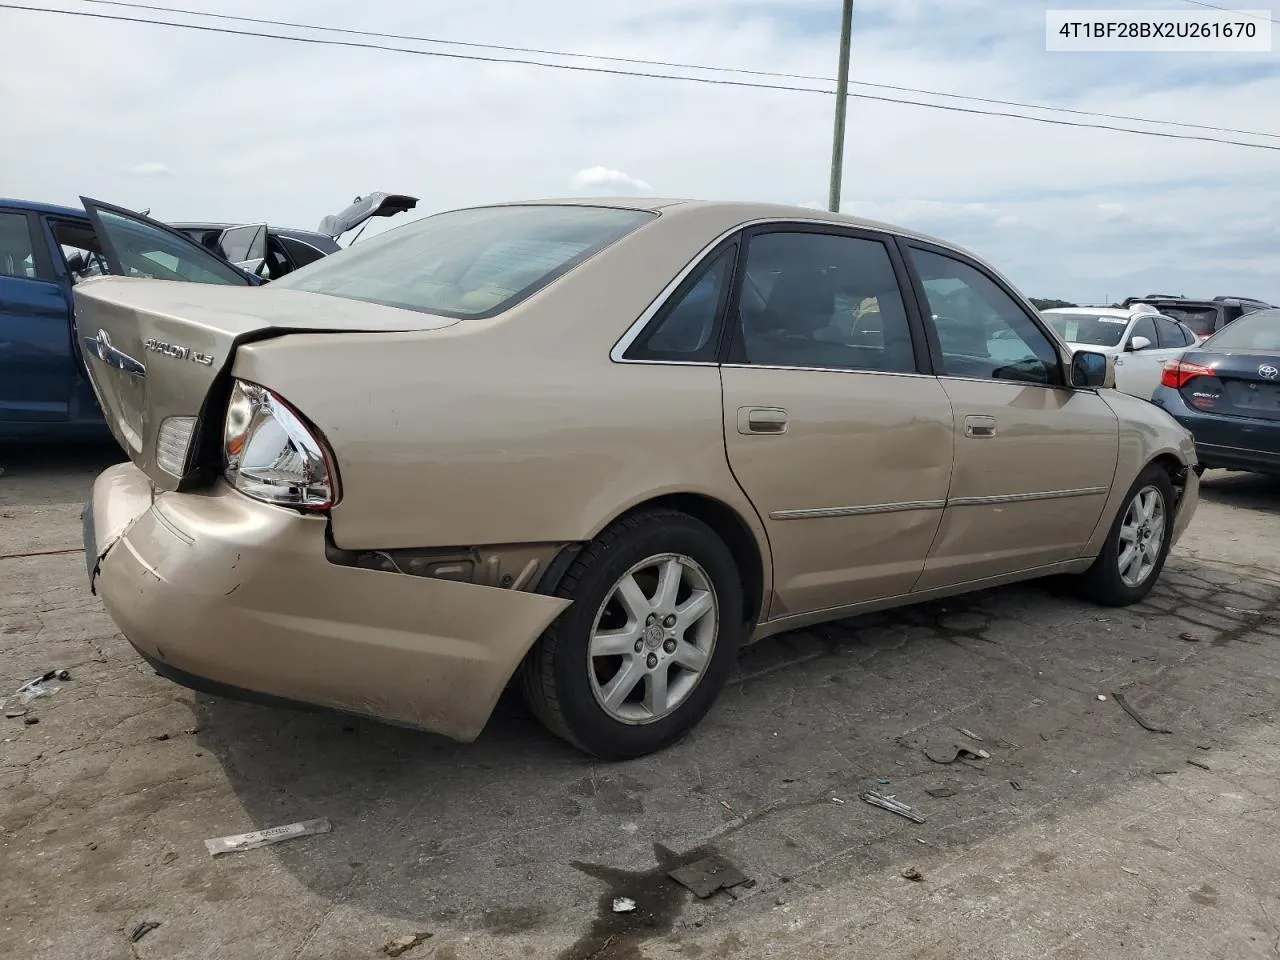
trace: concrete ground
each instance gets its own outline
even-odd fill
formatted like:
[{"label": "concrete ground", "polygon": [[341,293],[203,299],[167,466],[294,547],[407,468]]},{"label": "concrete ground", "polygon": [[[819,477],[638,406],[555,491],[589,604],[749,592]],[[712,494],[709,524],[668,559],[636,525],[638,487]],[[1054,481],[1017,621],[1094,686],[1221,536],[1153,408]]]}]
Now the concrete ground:
[{"label": "concrete ground", "polygon": [[[90,478],[113,454],[101,449],[80,454],[0,450],[0,696],[47,669],[67,667],[73,676],[22,718],[0,719],[0,956],[24,960],[187,958],[330,960],[377,957],[394,936],[433,933],[405,957],[654,960],[673,958],[961,957],[966,958],[1273,958],[1280,956],[1280,571],[1280,484],[1244,475],[1206,474],[1200,513],[1147,604],[1121,611],[1092,608],[1054,582],[1024,585],[785,635],[746,651],[734,682],[696,734],[662,755],[624,764],[593,764],[542,731],[510,696],[477,744],[466,745],[341,717],[282,711],[199,696],[157,677],[137,659],[86,588],[78,515]],[[724,856],[755,883],[699,901],[666,878],[665,871],[712,852]],[[212,859],[204,839],[322,816],[333,832]],[[867,788],[897,795],[928,818],[918,825],[857,799]],[[934,763],[922,752],[942,740],[989,751],[990,761]],[[1154,727],[1146,731],[1112,697],[1118,691]],[[614,896],[635,898],[635,913],[612,913]],[[160,924],[131,943],[140,923]]]}]

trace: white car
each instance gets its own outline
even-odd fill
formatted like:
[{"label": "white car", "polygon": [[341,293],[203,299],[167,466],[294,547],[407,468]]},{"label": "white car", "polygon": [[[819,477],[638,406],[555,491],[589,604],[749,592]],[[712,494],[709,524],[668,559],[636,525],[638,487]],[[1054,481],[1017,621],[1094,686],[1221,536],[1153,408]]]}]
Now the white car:
[{"label": "white car", "polygon": [[1043,317],[1073,350],[1085,349],[1115,356],[1116,390],[1149,400],[1159,385],[1164,364],[1199,341],[1189,326],[1139,304],[1133,309],[1080,307],[1074,308],[1057,308],[1040,311]]}]

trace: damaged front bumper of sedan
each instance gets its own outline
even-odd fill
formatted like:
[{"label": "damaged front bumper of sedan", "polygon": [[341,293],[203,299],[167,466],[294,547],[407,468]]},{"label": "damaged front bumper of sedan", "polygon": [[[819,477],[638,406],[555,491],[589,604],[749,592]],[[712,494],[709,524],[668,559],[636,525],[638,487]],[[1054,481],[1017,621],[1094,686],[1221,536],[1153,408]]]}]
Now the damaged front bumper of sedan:
[{"label": "damaged front bumper of sedan", "polygon": [[472,741],[484,727],[500,693],[532,644],[570,602],[556,597],[430,577],[406,576],[333,563],[326,556],[327,519],[248,499],[221,482],[203,491],[157,493],[144,473],[124,463],[99,475],[83,517],[88,578],[122,633],[159,674],[200,691],[262,702],[327,708],[439,733],[457,740]]}]

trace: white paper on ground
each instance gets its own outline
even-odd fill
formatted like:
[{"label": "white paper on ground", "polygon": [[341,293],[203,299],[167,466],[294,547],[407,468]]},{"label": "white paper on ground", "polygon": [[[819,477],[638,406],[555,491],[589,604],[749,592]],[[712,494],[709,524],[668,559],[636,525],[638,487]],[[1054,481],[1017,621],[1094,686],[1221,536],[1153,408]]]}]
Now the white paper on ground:
[{"label": "white paper on ground", "polygon": [[212,856],[244,851],[305,836],[327,833],[333,828],[327,819],[319,818],[242,834],[210,839],[205,840],[206,847]]}]

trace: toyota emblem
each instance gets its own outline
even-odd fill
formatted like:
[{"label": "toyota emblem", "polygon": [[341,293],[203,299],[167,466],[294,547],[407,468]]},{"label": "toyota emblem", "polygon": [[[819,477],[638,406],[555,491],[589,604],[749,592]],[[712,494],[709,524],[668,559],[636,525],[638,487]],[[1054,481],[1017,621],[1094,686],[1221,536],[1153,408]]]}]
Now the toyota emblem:
[{"label": "toyota emblem", "polygon": [[1280,369],[1273,365],[1265,364],[1258,367],[1258,375],[1264,379],[1269,380],[1276,380],[1280,375]]}]

